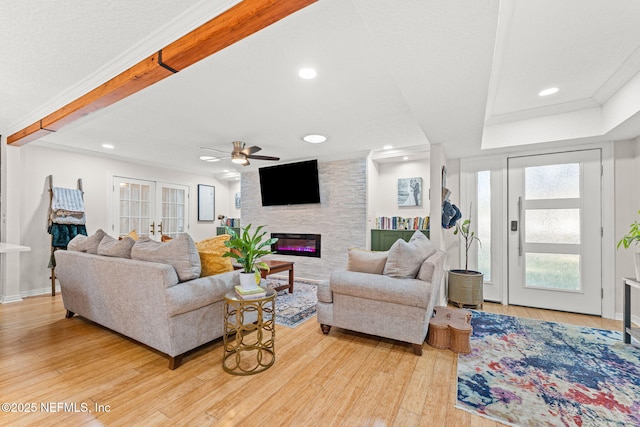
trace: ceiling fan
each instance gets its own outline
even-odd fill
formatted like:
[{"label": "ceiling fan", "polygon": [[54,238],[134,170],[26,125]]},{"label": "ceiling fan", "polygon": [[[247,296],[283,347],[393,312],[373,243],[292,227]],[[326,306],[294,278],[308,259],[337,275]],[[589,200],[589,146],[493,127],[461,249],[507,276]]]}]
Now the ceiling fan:
[{"label": "ceiling fan", "polygon": [[[231,158],[231,162],[246,166],[250,164],[249,159],[277,161],[281,159],[278,157],[259,155],[253,154],[261,150],[261,148],[257,146],[245,147],[245,143],[240,141],[233,141],[233,149],[230,156],[218,159],[224,159]],[[199,147],[202,149],[212,151],[223,152],[225,151],[204,147]]]}]

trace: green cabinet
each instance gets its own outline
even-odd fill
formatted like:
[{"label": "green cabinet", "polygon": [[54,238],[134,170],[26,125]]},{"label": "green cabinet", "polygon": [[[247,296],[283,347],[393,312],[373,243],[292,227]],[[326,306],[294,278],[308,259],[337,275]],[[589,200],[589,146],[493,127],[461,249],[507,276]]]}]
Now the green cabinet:
[{"label": "green cabinet", "polygon": [[[224,227],[216,227],[216,235],[228,234],[226,232],[226,228]],[[232,227],[230,228],[237,234],[241,233],[240,232],[240,228]]]},{"label": "green cabinet", "polygon": [[[389,249],[398,239],[402,239],[408,241],[416,230],[387,230],[371,229],[371,251],[384,251]],[[429,230],[419,230],[429,239]]]}]

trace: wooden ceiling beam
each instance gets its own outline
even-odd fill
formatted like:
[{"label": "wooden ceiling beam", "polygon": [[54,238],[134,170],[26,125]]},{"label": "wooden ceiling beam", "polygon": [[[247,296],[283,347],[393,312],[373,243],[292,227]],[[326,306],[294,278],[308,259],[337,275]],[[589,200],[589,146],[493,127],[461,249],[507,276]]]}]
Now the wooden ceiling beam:
[{"label": "wooden ceiling beam", "polygon": [[117,76],[43,118],[8,137],[6,142],[17,147],[40,138],[92,112],[102,109],[137,92],[227,47],[313,3],[318,0],[244,0],[216,17],[123,72]]}]

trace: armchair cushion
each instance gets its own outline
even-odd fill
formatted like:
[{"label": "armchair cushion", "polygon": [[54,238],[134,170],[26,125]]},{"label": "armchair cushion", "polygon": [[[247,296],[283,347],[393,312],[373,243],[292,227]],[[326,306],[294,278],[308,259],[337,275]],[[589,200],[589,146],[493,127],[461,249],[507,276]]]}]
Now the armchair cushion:
[{"label": "armchair cushion", "polygon": [[331,273],[330,284],[331,291],[335,294],[341,294],[359,298],[367,299],[423,308],[427,308],[431,296],[432,288],[431,284],[415,279],[403,279],[390,277],[383,275],[373,275],[365,273],[342,271],[335,271]]},{"label": "armchair cushion", "polygon": [[347,270],[350,271],[374,274],[382,274],[388,258],[388,251],[371,251],[355,248],[349,248],[348,253],[348,259]]}]

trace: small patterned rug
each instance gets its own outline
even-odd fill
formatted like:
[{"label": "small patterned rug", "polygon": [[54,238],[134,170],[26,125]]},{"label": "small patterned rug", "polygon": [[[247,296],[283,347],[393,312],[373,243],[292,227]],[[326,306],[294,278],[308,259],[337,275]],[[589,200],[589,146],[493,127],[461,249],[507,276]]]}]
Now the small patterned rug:
[{"label": "small patterned rug", "polygon": [[458,357],[457,407],[509,425],[518,426],[640,426],[640,348],[623,343],[621,332],[596,329],[474,311],[472,320],[473,332],[471,339],[472,353]]},{"label": "small patterned rug", "polygon": [[[294,279],[294,291],[291,295],[287,289],[279,291],[276,298],[276,324],[283,326],[294,328],[315,315],[316,311],[317,296],[316,294],[318,282],[306,279]],[[267,276],[267,287],[277,287],[288,283],[288,279],[280,278],[276,276]]]}]

